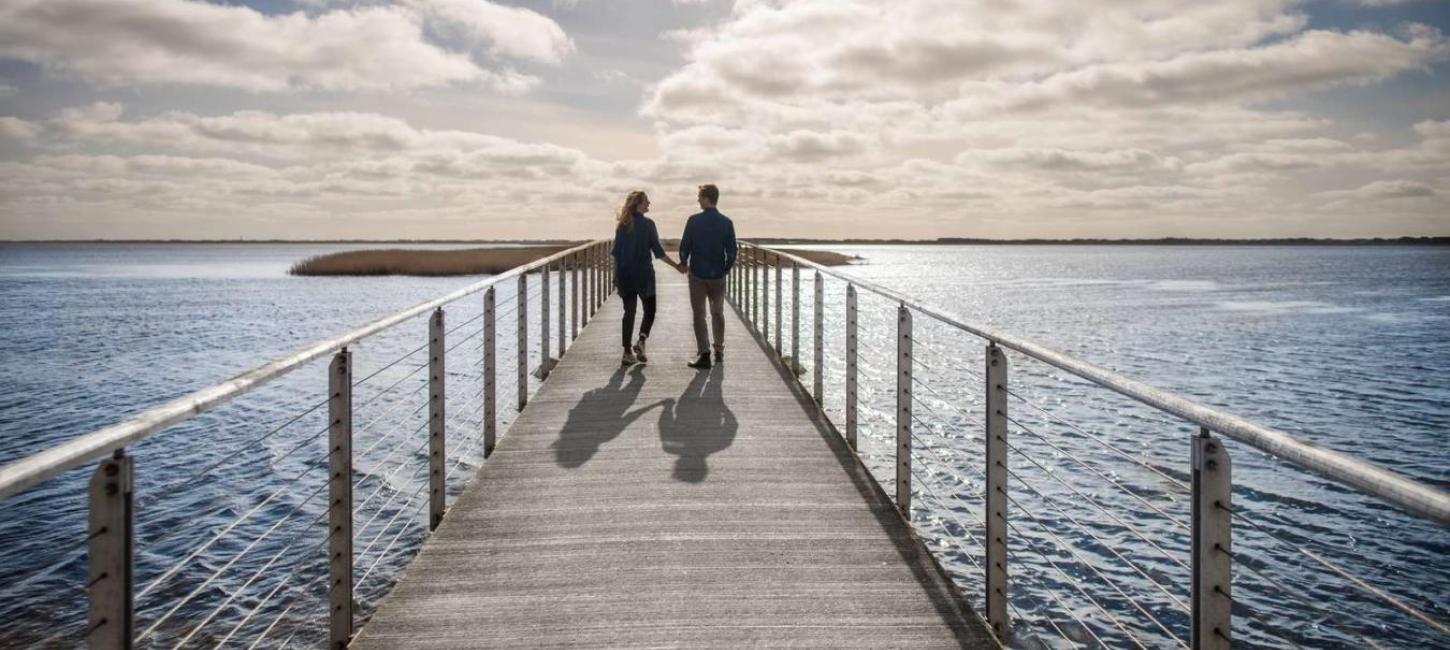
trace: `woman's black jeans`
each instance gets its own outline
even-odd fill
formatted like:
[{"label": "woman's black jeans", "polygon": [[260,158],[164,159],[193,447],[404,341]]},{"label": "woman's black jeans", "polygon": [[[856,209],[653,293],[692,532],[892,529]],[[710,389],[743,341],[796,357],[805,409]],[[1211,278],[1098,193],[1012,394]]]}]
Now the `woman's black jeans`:
[{"label": "woman's black jeans", "polygon": [[645,306],[640,331],[641,338],[647,337],[651,330],[655,317],[656,309],[656,295],[643,296],[631,291],[621,291],[620,295],[624,306],[624,313],[622,327],[622,341],[625,351],[631,350],[633,342],[633,333],[636,310],[636,299]]}]

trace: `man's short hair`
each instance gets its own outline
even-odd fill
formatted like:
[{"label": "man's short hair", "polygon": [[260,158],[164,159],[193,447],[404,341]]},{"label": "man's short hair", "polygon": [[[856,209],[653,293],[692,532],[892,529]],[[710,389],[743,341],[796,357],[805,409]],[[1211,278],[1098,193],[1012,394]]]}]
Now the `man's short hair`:
[{"label": "man's short hair", "polygon": [[714,184],[707,184],[699,186],[698,191],[698,197],[709,200],[711,204],[717,204],[719,197],[719,190]]}]

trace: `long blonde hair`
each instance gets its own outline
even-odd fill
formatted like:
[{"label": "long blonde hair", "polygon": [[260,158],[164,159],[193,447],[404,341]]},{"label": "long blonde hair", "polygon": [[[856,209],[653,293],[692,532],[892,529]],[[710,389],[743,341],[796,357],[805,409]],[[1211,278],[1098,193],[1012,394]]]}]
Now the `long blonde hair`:
[{"label": "long blonde hair", "polygon": [[641,202],[647,199],[646,193],[642,190],[634,190],[628,194],[622,206],[619,210],[616,217],[618,227],[628,230],[632,230],[634,223],[634,217]]}]

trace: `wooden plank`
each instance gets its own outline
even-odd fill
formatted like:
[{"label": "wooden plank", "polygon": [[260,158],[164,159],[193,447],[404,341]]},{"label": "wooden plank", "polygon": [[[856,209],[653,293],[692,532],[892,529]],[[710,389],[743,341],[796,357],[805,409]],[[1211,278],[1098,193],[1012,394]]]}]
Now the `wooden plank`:
[{"label": "wooden plank", "polygon": [[620,302],[612,299],[586,328],[535,396],[352,644],[355,648],[756,646],[829,647],[997,647],[986,627],[953,590],[895,510],[811,403],[734,316],[727,317],[725,362],[706,372],[684,367],[695,348],[684,278],[660,266],[659,306],[646,365],[620,369]]}]

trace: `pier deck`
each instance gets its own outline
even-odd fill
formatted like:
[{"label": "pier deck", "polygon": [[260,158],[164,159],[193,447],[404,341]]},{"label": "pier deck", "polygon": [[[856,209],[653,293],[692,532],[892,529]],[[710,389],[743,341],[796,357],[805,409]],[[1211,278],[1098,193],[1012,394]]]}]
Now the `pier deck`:
[{"label": "pier deck", "polygon": [[983,623],[958,597],[926,550],[915,541],[889,501],[805,395],[727,308],[726,361],[707,372],[684,367],[694,348],[685,278],[659,266],[659,313],[650,342],[650,364],[620,369],[620,305],[614,298],[596,315],[524,410],[352,644],[355,648],[752,646],[835,647],[997,647]]}]

